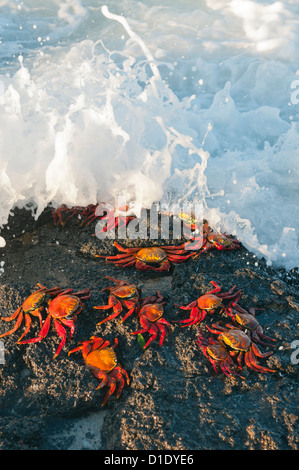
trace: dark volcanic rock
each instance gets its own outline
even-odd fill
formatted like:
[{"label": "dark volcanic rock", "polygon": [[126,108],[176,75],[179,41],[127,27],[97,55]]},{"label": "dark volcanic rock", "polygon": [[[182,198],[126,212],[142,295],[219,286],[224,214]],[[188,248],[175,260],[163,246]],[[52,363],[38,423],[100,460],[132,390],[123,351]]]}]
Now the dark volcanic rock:
[{"label": "dark volcanic rock", "polygon": [[[293,343],[298,337],[298,313],[297,274],[267,267],[263,260],[259,260],[243,248],[237,252],[212,252],[172,267],[169,273],[140,272],[133,268],[123,270],[94,257],[95,252],[114,253],[113,242],[109,240],[101,241],[93,237],[94,226],[83,228],[73,219],[63,228],[54,226],[49,209],[35,222],[29,212],[16,210],[2,234],[7,239],[7,246],[0,250],[0,261],[5,261],[0,290],[0,309],[3,316],[9,316],[35,288],[37,281],[49,287],[58,286],[75,290],[91,288],[91,295],[78,319],[74,336],[54,362],[52,358],[60,342],[52,325],[46,339],[36,344],[20,345],[15,344],[23,329],[2,339],[5,349],[5,361],[0,367],[0,449],[68,449],[80,434],[82,438],[75,448],[90,448],[138,450],[188,449],[298,449],[298,365],[291,361]],[[107,302],[107,293],[98,291],[110,284],[106,275],[131,281],[141,287],[144,295],[151,295],[160,289],[166,301],[165,318],[170,321],[186,318],[187,312],[178,309],[174,304],[185,305],[211,289],[210,281],[214,280],[227,292],[234,284],[243,291],[240,303],[244,308],[255,307],[264,309],[257,312],[259,321],[268,335],[276,339],[274,356],[261,361],[277,371],[270,374],[258,374],[244,367],[243,374],[247,380],[237,380],[214,372],[211,365],[195,344],[198,326],[183,328],[172,323],[172,333],[160,349],[157,340],[145,351],[140,350],[135,336],[129,334],[139,328],[138,320],[132,316],[122,324],[116,319],[99,326],[95,325],[107,312],[96,311],[93,307]],[[80,354],[67,355],[67,351],[92,335],[101,335],[112,342],[116,336],[119,341],[117,352],[119,361],[130,375],[131,385],[125,387],[119,401],[112,395],[103,412],[100,406],[106,390],[95,390],[98,383],[85,367]],[[104,420],[100,439],[94,436],[99,430],[87,431],[82,423],[99,421]],[[75,430],[67,438],[54,438],[55,434],[71,427]],[[14,322],[0,321],[0,335],[11,328]],[[35,317],[28,337],[34,337],[40,329]],[[207,333],[205,326],[221,317],[208,315],[202,326],[203,333]],[[136,240],[133,244],[141,246],[145,243]]]}]

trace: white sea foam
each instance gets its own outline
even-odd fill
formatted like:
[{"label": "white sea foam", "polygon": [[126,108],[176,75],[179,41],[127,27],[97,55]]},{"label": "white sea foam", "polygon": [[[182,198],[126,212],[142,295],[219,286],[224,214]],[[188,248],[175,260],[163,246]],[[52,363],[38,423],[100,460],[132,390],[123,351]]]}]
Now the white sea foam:
[{"label": "white sea foam", "polygon": [[299,45],[298,20],[299,6],[292,0],[277,2],[246,0],[165,1],[161,4],[153,0],[119,2],[112,0],[101,7],[96,0],[53,0],[44,2],[0,0],[0,186],[0,225],[5,224],[12,208],[33,202],[39,215],[48,204],[85,205],[102,201],[113,202],[117,194],[125,193],[137,210],[156,201],[182,204],[190,201],[203,203],[212,227],[235,234],[248,249],[272,263],[289,269],[299,266],[298,241],[298,197],[299,167],[298,100],[294,99],[297,90]]}]

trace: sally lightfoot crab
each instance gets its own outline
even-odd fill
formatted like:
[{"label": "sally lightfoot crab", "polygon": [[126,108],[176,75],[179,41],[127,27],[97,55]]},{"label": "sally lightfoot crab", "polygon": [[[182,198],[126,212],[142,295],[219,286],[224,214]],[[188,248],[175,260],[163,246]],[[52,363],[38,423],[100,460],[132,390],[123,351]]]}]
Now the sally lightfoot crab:
[{"label": "sally lightfoot crab", "polygon": [[244,361],[247,367],[257,372],[265,373],[268,372],[275,372],[275,370],[262,366],[257,362],[257,358],[266,358],[272,355],[274,351],[269,351],[262,353],[258,346],[254,343],[248,335],[239,328],[228,328],[222,327],[217,324],[213,324],[212,327],[207,327],[210,332],[218,335],[218,340],[224,347],[232,352],[235,357],[236,355],[237,364],[242,368]]},{"label": "sally lightfoot crab", "polygon": [[214,369],[217,374],[219,369],[226,375],[232,377],[238,377],[244,379],[235,369],[242,369],[234,363],[232,358],[233,354],[228,351],[225,346],[215,339],[210,337],[211,338],[205,338],[200,331],[200,333],[196,340],[198,347],[202,350],[204,355],[208,358]]},{"label": "sally lightfoot crab", "polygon": [[67,326],[70,330],[70,339],[75,331],[75,323],[78,316],[84,308],[84,304],[82,301],[90,298],[90,289],[86,289],[80,292],[72,293],[72,289],[68,289],[62,292],[49,302],[47,309],[48,314],[37,337],[28,340],[18,341],[18,344],[29,344],[38,342],[44,339],[47,335],[49,331],[51,320],[52,317],[54,325],[58,335],[61,339],[61,341],[53,359],[57,357],[64,346],[65,345],[67,333],[64,327]]},{"label": "sally lightfoot crab", "polygon": [[99,325],[112,319],[118,316],[122,312],[124,307],[129,310],[120,322],[121,323],[124,321],[136,310],[140,295],[140,290],[138,287],[123,280],[116,280],[109,276],[105,277],[110,280],[116,284],[115,286],[110,286],[103,289],[100,292],[107,290],[110,292],[107,305],[94,307],[94,309],[103,310],[113,309],[113,314],[104,319],[96,324]]},{"label": "sally lightfoot crab", "polygon": [[[106,232],[113,229],[125,227],[129,222],[135,218],[135,216],[127,214],[128,207],[120,208],[118,210],[108,209],[107,204],[101,203],[103,204],[91,204],[85,207],[78,206],[70,207],[63,205],[52,211],[53,219],[55,225],[65,226],[70,219],[76,216],[81,222],[81,227],[90,225],[93,221],[103,219],[106,225],[101,230],[101,232]],[[98,231],[95,235],[98,235]]]},{"label": "sally lightfoot crab", "polygon": [[106,403],[117,387],[116,398],[119,398],[121,394],[125,384],[129,385],[130,381],[127,373],[118,362],[116,354],[114,350],[118,343],[118,341],[115,337],[114,344],[110,347],[110,342],[100,337],[93,336],[89,339],[78,344],[80,345],[67,353],[69,355],[77,351],[81,351],[85,363],[94,377],[98,379],[100,383],[96,389],[102,388],[106,385],[109,388],[102,403],[103,407]]},{"label": "sally lightfoot crab", "polygon": [[218,309],[226,310],[228,306],[225,306],[224,301],[230,301],[239,299],[240,295],[240,291],[234,293],[235,285],[227,292],[220,293],[221,289],[214,281],[209,281],[214,287],[214,289],[201,296],[197,299],[193,301],[186,306],[175,305],[183,310],[190,310],[190,317],[186,319],[182,320],[175,320],[174,323],[181,323],[183,328],[192,325],[197,324],[203,321],[208,313],[212,314]]},{"label": "sally lightfoot crab", "polygon": [[17,320],[13,328],[0,336],[1,337],[13,334],[16,331],[21,327],[23,319],[25,320],[25,329],[18,341],[19,341],[29,332],[31,325],[32,321],[31,316],[38,317],[41,328],[42,326],[42,313],[48,303],[48,300],[56,296],[63,291],[57,287],[49,289],[45,287],[38,283],[37,286],[40,288],[27,297],[21,306],[9,317],[1,317],[1,320],[9,322],[15,319]]},{"label": "sally lightfoot crab", "polygon": [[158,290],[155,296],[151,296],[147,297],[142,300],[138,309],[138,315],[140,323],[142,328],[130,334],[136,335],[148,332],[151,336],[150,337],[142,349],[146,349],[157,337],[160,332],[159,347],[163,344],[166,334],[171,334],[171,327],[169,323],[163,316],[163,306],[165,303],[161,294]]},{"label": "sally lightfoot crab", "polygon": [[232,302],[232,305],[227,309],[226,313],[232,320],[235,325],[245,330],[247,334],[255,343],[266,346],[270,346],[269,341],[274,342],[277,340],[266,335],[265,335],[262,327],[256,317],[256,310],[260,309],[250,308],[248,312],[237,304],[239,303]]},{"label": "sally lightfoot crab", "polygon": [[188,242],[178,246],[158,246],[139,248],[141,247],[133,248],[125,248],[115,241],[114,245],[119,251],[121,253],[114,256],[96,255],[98,257],[105,258],[107,263],[112,263],[118,266],[127,267],[135,265],[136,269],[145,271],[149,270],[160,271],[167,271],[171,268],[171,263],[180,263],[186,260],[192,256],[194,256],[194,252],[187,250]]},{"label": "sally lightfoot crab", "polygon": [[198,236],[194,235],[192,244],[194,250],[198,250],[194,257],[196,257],[205,252],[213,250],[219,250],[230,251],[242,248],[241,247],[241,242],[235,238],[225,233],[221,233],[215,232],[209,227],[208,223],[204,223],[203,227],[203,231],[202,235]]}]

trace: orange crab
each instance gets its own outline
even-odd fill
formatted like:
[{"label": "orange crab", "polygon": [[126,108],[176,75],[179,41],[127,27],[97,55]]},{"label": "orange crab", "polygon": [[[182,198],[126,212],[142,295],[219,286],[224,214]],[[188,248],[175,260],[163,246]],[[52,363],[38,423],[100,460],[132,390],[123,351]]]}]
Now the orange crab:
[{"label": "orange crab", "polygon": [[269,346],[271,345],[267,341],[275,342],[276,340],[264,334],[262,327],[256,318],[256,310],[262,310],[260,309],[251,308],[247,311],[234,302],[232,302],[232,306],[229,307],[226,312],[227,314],[238,327],[240,327],[246,331],[247,335],[249,335],[254,342],[262,345]]},{"label": "orange crab", "polygon": [[[106,232],[113,229],[120,229],[127,226],[129,222],[137,217],[134,215],[128,215],[127,213],[129,206],[120,207],[118,211],[114,210],[107,210],[106,204],[98,204],[91,210],[89,215],[81,224],[82,227],[84,224],[88,225],[92,222],[99,219],[103,219],[107,222],[103,229],[95,233],[94,237],[95,236],[102,232]],[[100,207],[103,210],[99,210]]]},{"label": "orange crab", "polygon": [[101,381],[96,389],[103,388],[106,384],[109,388],[101,405],[104,406],[110,397],[114,392],[118,384],[116,396],[117,400],[120,396],[125,384],[129,385],[130,381],[127,373],[118,362],[116,354],[114,350],[118,344],[118,340],[115,338],[113,345],[111,347],[109,341],[99,337],[92,336],[90,339],[79,343],[79,346],[68,352],[68,355],[78,351],[82,351],[83,358],[86,365],[90,370],[94,377]]},{"label": "orange crab", "polygon": [[[52,213],[53,215],[54,224],[58,225],[59,222],[61,226],[65,226],[68,221],[76,215],[81,219],[83,219],[81,223],[81,228],[85,225],[90,225],[94,221],[100,219],[105,219],[107,222],[106,226],[101,230],[106,233],[109,229],[120,228],[127,225],[129,222],[135,218],[135,216],[121,215],[116,216],[114,210],[110,210],[106,211],[106,204],[91,204],[85,207],[75,206],[70,208],[65,205],[60,206],[58,209],[53,209]],[[128,211],[128,205],[124,208],[120,208],[121,211]],[[98,210],[103,205],[103,211]],[[63,218],[63,214],[67,215],[65,219]],[[96,232],[95,236],[98,234]]]},{"label": "orange crab", "polygon": [[136,310],[140,295],[140,290],[138,287],[123,280],[116,280],[109,276],[105,277],[110,280],[117,285],[104,288],[101,292],[107,289],[110,293],[108,300],[108,304],[103,306],[99,306],[93,307],[94,309],[103,310],[113,309],[113,314],[104,319],[100,321],[97,325],[99,325],[112,319],[118,316],[122,311],[125,306],[129,310],[120,322],[121,323],[123,322]]},{"label": "orange crab", "polygon": [[191,310],[189,319],[179,320],[175,320],[174,323],[181,323],[183,327],[192,325],[197,324],[203,321],[208,313],[213,314],[215,310],[220,308],[226,310],[227,310],[227,306],[224,305],[224,301],[238,300],[241,294],[241,291],[234,293],[235,286],[232,287],[228,292],[220,293],[221,288],[213,281],[210,283],[216,288],[199,297],[197,300],[193,301],[186,306],[174,305],[183,310]]},{"label": "orange crab", "polygon": [[163,316],[163,305],[167,302],[163,302],[163,298],[161,293],[157,291],[155,296],[151,296],[147,297],[142,300],[138,309],[138,315],[140,323],[142,328],[130,334],[135,335],[141,334],[147,332],[151,334],[149,339],[144,346],[143,349],[146,349],[157,337],[159,332],[160,334],[159,346],[162,346],[167,332],[170,336],[171,332],[171,327],[169,323]]},{"label": "orange crab", "polygon": [[114,256],[96,255],[98,257],[105,258],[107,263],[112,263],[118,266],[127,267],[135,265],[138,270],[168,271],[171,266],[170,262],[175,263],[180,263],[195,255],[193,254],[195,253],[185,250],[187,243],[177,246],[158,246],[139,248],[125,248],[115,241],[114,242],[114,246],[122,253]]},{"label": "orange crab", "polygon": [[[92,212],[96,209],[97,205],[91,204],[85,207],[78,206],[70,207],[70,208],[65,205],[63,205],[56,209],[53,209],[52,212],[54,224],[58,225],[59,222],[61,226],[65,226],[68,221],[76,215],[80,217],[89,217]],[[63,215],[64,214],[68,215],[67,216],[64,220]]]},{"label": "orange crab", "polygon": [[219,250],[230,251],[242,248],[240,247],[240,241],[225,233],[219,233],[215,232],[209,227],[208,223],[204,223],[203,228],[203,232],[202,236],[192,238],[193,242],[193,249],[197,251],[196,257],[200,255],[201,253],[216,249]]},{"label": "orange crab", "polygon": [[55,328],[59,337],[61,338],[61,341],[53,359],[57,357],[64,346],[66,341],[66,331],[64,326],[70,327],[70,339],[75,331],[75,323],[79,314],[80,314],[84,307],[84,303],[82,301],[90,298],[90,289],[86,289],[80,292],[72,293],[72,289],[67,289],[59,294],[52,300],[49,303],[47,309],[48,314],[37,337],[28,340],[18,341],[18,344],[27,344],[39,342],[45,338],[49,331],[51,320],[53,318]]},{"label": "orange crab", "polygon": [[48,300],[54,297],[63,291],[57,287],[49,289],[45,287],[38,283],[37,286],[40,288],[27,297],[21,306],[9,317],[1,317],[1,320],[9,322],[15,319],[17,320],[13,328],[5,333],[1,334],[0,337],[2,337],[13,334],[17,330],[19,329],[22,323],[23,319],[25,320],[25,329],[21,336],[20,335],[19,341],[29,332],[32,322],[31,315],[39,318],[40,326],[42,328],[42,312],[48,304]]},{"label": "orange crab", "polygon": [[272,355],[273,351],[262,353],[258,346],[254,343],[248,335],[240,329],[232,326],[227,328],[219,326],[218,324],[213,324],[212,327],[207,327],[209,331],[218,335],[218,340],[224,347],[233,352],[237,359],[237,363],[241,369],[244,360],[247,367],[257,372],[265,373],[268,372],[275,372],[275,370],[262,366],[257,362],[257,358],[266,358]]},{"label": "orange crab", "polygon": [[[244,379],[236,370],[236,366],[233,361],[232,356],[228,350],[218,341],[212,338],[208,338],[203,337],[201,331],[199,335],[196,339],[196,342],[199,348],[203,351],[204,355],[208,358],[212,365],[216,373],[218,373],[218,367],[226,375],[232,377],[237,377]],[[237,366],[240,370],[242,368]]]}]

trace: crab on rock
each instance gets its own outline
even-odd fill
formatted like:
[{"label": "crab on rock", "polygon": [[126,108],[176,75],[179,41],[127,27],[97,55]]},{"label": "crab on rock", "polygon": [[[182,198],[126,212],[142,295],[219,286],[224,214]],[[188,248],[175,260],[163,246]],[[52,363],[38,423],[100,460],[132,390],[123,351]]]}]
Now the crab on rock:
[{"label": "crab on rock", "polygon": [[179,323],[183,324],[182,327],[184,327],[192,325],[197,324],[203,321],[208,313],[213,314],[215,310],[220,308],[226,310],[227,306],[224,305],[224,301],[230,301],[239,299],[240,291],[234,293],[235,286],[232,287],[228,292],[220,293],[221,288],[214,281],[210,281],[214,288],[214,289],[199,297],[197,300],[193,301],[186,306],[175,305],[183,310],[190,310],[190,317],[186,319],[182,320],[175,320],[174,323]]},{"label": "crab on rock", "polygon": [[112,263],[118,266],[127,267],[135,265],[138,270],[168,271],[171,267],[171,263],[180,263],[195,255],[193,251],[186,250],[187,243],[177,246],[158,246],[139,248],[141,247],[131,248],[125,248],[115,241],[114,240],[114,245],[121,253],[114,256],[96,255],[98,257],[105,258],[107,263]]},{"label": "crab on rock", "polygon": [[[52,210],[52,214],[54,223],[54,225],[58,225],[58,223],[62,226],[64,227],[68,221],[76,215],[80,217],[85,217],[89,218],[90,216],[95,210],[97,206],[93,204],[89,204],[91,205],[84,207],[79,206],[69,207],[65,205],[60,206],[59,208],[55,209]],[[64,214],[66,214],[66,218],[63,217]]]},{"label": "crab on rock", "polygon": [[226,312],[228,316],[232,319],[233,323],[246,331],[247,335],[251,337],[252,341],[258,344],[266,346],[271,346],[267,341],[275,342],[276,340],[264,334],[263,329],[256,317],[256,310],[261,310],[254,308],[249,308],[249,311],[247,311],[234,302],[232,302],[232,306],[229,307]]},{"label": "crab on rock", "polygon": [[140,295],[140,290],[138,287],[123,280],[116,280],[109,276],[105,277],[110,280],[116,284],[116,286],[110,286],[103,289],[100,292],[107,290],[110,292],[107,305],[93,307],[94,309],[103,310],[113,309],[113,314],[104,319],[96,324],[99,325],[112,319],[118,316],[122,312],[124,307],[125,307],[129,310],[120,322],[121,323],[123,322],[136,310]]},{"label": "crab on rock", "polygon": [[262,366],[257,362],[257,358],[266,358],[272,355],[273,351],[262,353],[258,346],[254,343],[248,335],[239,328],[229,327],[228,328],[222,327],[217,324],[213,324],[212,327],[207,327],[209,331],[218,335],[218,339],[221,344],[235,355],[237,360],[238,365],[242,368],[243,362],[244,360],[247,367],[257,372],[265,373],[268,372],[275,372],[275,370]]},{"label": "crab on rock", "polygon": [[48,304],[48,300],[54,297],[63,291],[57,287],[49,289],[45,287],[38,283],[37,286],[40,288],[34,292],[29,296],[25,300],[21,306],[9,317],[1,317],[1,320],[9,322],[15,319],[17,320],[13,328],[5,333],[1,334],[0,337],[2,337],[13,334],[17,330],[19,329],[22,323],[23,319],[25,320],[25,329],[21,336],[20,335],[19,341],[29,332],[31,325],[32,321],[31,316],[39,317],[40,327],[42,327],[42,312]]},{"label": "crab on rock", "polygon": [[[200,335],[196,338],[196,342],[199,348],[203,351],[204,355],[208,358],[214,369],[217,374],[219,367],[225,375],[232,377],[237,377],[244,379],[236,370],[236,366],[235,364],[232,359],[232,355],[230,353],[220,342],[213,338],[205,338],[200,331]],[[242,367],[237,366],[240,370]]]},{"label": "crab on rock", "polygon": [[148,340],[142,349],[146,349],[157,337],[160,332],[159,346],[162,346],[166,333],[171,334],[171,327],[169,323],[163,316],[163,305],[167,302],[163,302],[163,298],[160,292],[156,291],[156,296],[150,296],[143,299],[140,304],[138,308],[138,315],[140,323],[142,328],[130,334],[135,335],[141,334],[147,332],[151,334],[150,338]]},{"label": "crab on rock", "polygon": [[27,344],[39,342],[45,338],[49,331],[51,320],[52,317],[54,325],[58,335],[61,339],[61,341],[53,359],[57,357],[64,346],[65,345],[67,332],[64,326],[70,327],[70,339],[75,331],[75,323],[78,316],[84,308],[84,304],[82,301],[90,298],[90,289],[86,289],[80,292],[72,293],[72,289],[67,289],[59,294],[52,300],[49,303],[47,309],[48,314],[37,337],[28,340],[18,341],[18,344]]},{"label": "crab on rock", "polygon": [[[64,227],[68,221],[76,215],[81,219],[83,219],[81,223],[81,228],[85,225],[90,225],[94,221],[99,219],[103,219],[107,222],[105,227],[101,231],[106,232],[112,229],[119,228],[126,226],[129,222],[136,217],[132,215],[127,215],[128,207],[118,209],[124,213],[124,215],[121,213],[116,216],[116,211],[112,210],[105,210],[107,205],[97,204],[91,204],[85,207],[75,206],[70,208],[65,205],[60,206],[58,209],[53,209],[52,213],[55,226],[59,224]],[[103,210],[99,209],[103,206]],[[64,214],[67,216],[64,219]]]},{"label": "crab on rock", "polygon": [[219,233],[215,232],[211,229],[207,223],[204,223],[203,228],[203,232],[202,236],[197,236],[193,237],[193,249],[198,251],[195,257],[199,256],[201,253],[213,250],[219,250],[230,251],[242,248],[240,247],[240,241],[225,233]]},{"label": "crab on rock", "polygon": [[101,381],[96,389],[103,388],[106,384],[109,388],[101,405],[104,406],[110,397],[115,391],[118,383],[118,390],[117,388],[116,398],[118,398],[121,394],[125,384],[129,385],[130,381],[127,373],[118,362],[116,354],[114,350],[118,344],[118,340],[115,338],[113,345],[111,347],[109,341],[99,337],[92,336],[90,339],[79,343],[79,346],[68,352],[68,355],[78,351],[82,351],[82,355],[85,363],[94,377]]}]

